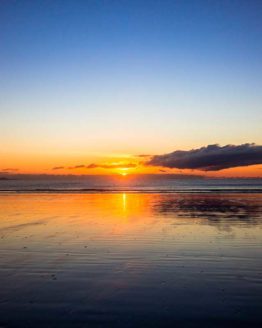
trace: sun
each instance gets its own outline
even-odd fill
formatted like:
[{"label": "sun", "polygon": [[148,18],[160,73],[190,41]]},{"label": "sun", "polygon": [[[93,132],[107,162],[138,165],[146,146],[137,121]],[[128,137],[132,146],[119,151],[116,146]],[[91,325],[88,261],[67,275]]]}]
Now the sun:
[{"label": "sun", "polygon": [[127,168],[123,167],[125,168],[120,168],[118,171],[118,173],[122,176],[127,176],[128,172],[127,173],[128,168]]}]

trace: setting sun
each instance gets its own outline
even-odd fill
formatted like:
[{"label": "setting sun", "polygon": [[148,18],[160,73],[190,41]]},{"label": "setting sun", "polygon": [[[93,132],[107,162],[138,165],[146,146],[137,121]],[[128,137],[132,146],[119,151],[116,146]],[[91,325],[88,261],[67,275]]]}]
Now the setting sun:
[{"label": "setting sun", "polygon": [[127,176],[129,172],[127,171],[131,168],[127,167],[123,167],[119,168],[119,169],[118,173],[122,176]]}]

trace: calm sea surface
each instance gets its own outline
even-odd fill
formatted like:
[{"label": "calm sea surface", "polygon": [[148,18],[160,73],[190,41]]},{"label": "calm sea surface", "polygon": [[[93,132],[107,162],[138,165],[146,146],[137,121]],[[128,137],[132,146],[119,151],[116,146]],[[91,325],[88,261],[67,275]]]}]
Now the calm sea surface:
[{"label": "calm sea surface", "polygon": [[223,191],[262,192],[262,178],[258,179],[231,179],[191,178],[178,178],[174,175],[135,175],[121,176],[122,175],[95,176],[30,176],[26,178],[22,175],[17,175],[13,178],[5,180],[0,180],[0,192],[9,191],[16,191],[20,192],[27,191],[33,192],[38,191],[47,192],[51,191],[70,192],[82,192],[111,191],[115,192],[119,191],[154,192],[189,192],[202,192]]},{"label": "calm sea surface", "polygon": [[230,192],[214,193],[116,193],[1,193],[0,198],[0,327],[181,327],[262,327],[262,193]]}]

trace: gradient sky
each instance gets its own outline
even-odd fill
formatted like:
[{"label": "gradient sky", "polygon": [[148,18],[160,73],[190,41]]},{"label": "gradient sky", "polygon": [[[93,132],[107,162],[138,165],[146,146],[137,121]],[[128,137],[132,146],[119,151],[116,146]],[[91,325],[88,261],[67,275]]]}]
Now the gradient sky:
[{"label": "gradient sky", "polygon": [[[262,1],[247,0],[243,1],[164,1],[108,1],[68,0],[22,1],[2,0],[0,4],[0,69],[1,73],[0,86],[0,169],[17,168],[22,172],[46,172],[56,166],[66,166],[101,162],[106,163],[138,160],[131,156],[139,154],[161,154],[180,149],[187,150],[217,143],[222,145],[252,142],[262,145],[262,92]],[[236,169],[236,174],[262,175],[261,165],[253,168]],[[91,171],[101,173],[103,169]]]}]

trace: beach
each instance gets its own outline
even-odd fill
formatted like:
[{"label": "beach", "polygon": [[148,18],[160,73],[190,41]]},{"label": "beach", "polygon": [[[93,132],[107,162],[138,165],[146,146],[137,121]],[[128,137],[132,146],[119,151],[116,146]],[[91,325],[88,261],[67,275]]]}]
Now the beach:
[{"label": "beach", "polygon": [[145,192],[107,193],[14,193],[7,192],[0,195],[0,256],[1,260],[0,327],[7,327],[261,327],[262,321],[261,305],[262,301],[262,260],[261,253],[262,231],[262,193],[223,193],[149,193]]}]

